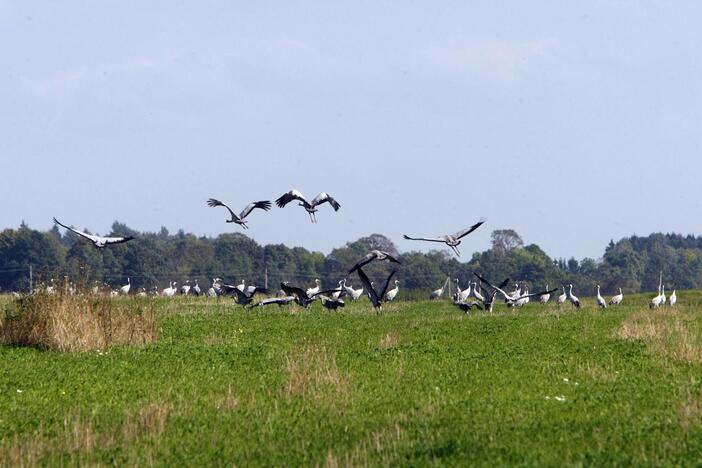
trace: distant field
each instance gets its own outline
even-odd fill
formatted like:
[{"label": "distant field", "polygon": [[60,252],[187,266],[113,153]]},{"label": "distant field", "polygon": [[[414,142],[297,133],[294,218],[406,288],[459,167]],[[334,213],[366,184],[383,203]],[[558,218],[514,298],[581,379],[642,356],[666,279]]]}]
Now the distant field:
[{"label": "distant field", "polygon": [[702,465],[702,293],[678,291],[680,305],[651,312],[646,305],[649,297],[627,297],[623,306],[602,311],[590,304],[578,311],[569,306],[531,304],[516,312],[499,306],[493,314],[462,314],[449,303],[409,302],[393,304],[377,316],[366,299],[338,313],[329,313],[317,304],[309,311],[276,307],[246,312],[226,299],[158,299],[160,338],[155,346],[66,354],[0,345],[0,464],[179,465],[381,465],[470,464],[592,465],[641,464]]}]

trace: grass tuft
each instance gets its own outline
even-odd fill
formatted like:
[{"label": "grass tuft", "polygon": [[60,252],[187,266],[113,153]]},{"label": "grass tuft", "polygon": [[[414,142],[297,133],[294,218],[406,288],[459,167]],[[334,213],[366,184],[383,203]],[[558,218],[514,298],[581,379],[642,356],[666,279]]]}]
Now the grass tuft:
[{"label": "grass tuft", "polygon": [[702,347],[699,343],[699,338],[687,327],[685,318],[679,310],[660,309],[652,311],[646,310],[635,313],[623,321],[616,335],[619,339],[630,340],[642,339],[653,353],[669,357],[681,361],[693,363],[702,363]]},{"label": "grass tuft", "polygon": [[143,345],[155,342],[158,335],[154,308],[148,301],[134,299],[118,299],[81,295],[59,294],[36,294],[17,298],[5,307],[5,316],[0,325],[0,339],[4,344],[34,347],[41,349],[69,352],[77,352],[91,350],[104,350],[113,346],[126,345]]},{"label": "grass tuft", "polygon": [[320,399],[328,388],[335,393],[344,394],[348,392],[349,383],[347,378],[341,374],[337,366],[335,352],[322,346],[310,345],[286,355],[284,369],[288,376],[285,391],[286,396],[301,396],[307,398]]}]

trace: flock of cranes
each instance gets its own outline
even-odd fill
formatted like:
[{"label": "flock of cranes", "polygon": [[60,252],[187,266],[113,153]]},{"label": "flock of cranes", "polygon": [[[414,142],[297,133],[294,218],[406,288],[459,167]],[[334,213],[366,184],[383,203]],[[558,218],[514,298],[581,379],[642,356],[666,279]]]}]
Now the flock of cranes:
[{"label": "flock of cranes", "polygon": [[[342,279],[335,288],[323,290],[319,279],[315,279],[315,286],[307,288],[292,285],[285,281],[281,283],[277,295],[255,302],[260,295],[272,295],[268,289],[252,285],[246,285],[244,280],[240,285],[228,285],[220,278],[214,278],[212,285],[204,294],[211,297],[230,294],[238,305],[259,307],[274,304],[281,306],[293,303],[306,308],[318,299],[326,309],[334,310],[345,306],[344,297],[356,301],[365,293],[378,312],[384,303],[393,301],[398,295],[400,281],[393,279],[398,270],[393,271],[378,285],[368,277],[362,268],[374,261],[385,261],[396,264],[401,263],[393,254],[380,250],[372,250],[348,270],[348,274],[356,273],[362,285],[358,290],[347,284],[347,278]],[[508,307],[523,307],[533,298],[542,304],[549,303],[552,294],[560,289],[546,289],[538,292],[531,292],[517,284],[512,292],[505,291],[509,278],[496,285],[474,272],[478,281],[468,282],[468,289],[461,290],[457,278],[453,304],[467,312],[474,308],[492,312],[495,299],[500,294]],[[327,203],[337,212],[341,206],[329,193],[321,192],[310,201],[300,191],[293,189],[277,198],[274,203],[282,209],[295,200],[307,212],[312,223],[317,223],[316,213],[321,205]],[[255,210],[270,211],[272,204],[268,199],[248,203],[238,215],[226,204],[216,198],[209,198],[206,203],[210,207],[225,207],[231,216],[226,221],[248,229],[248,216]],[[404,238],[410,240],[444,243],[460,258],[458,247],[464,238],[485,223],[485,218],[457,233],[433,237],[412,237],[405,234]],[[63,224],[54,218],[54,222],[90,242],[98,249],[133,240],[133,236],[103,237],[80,231]],[[155,287],[149,294],[170,297],[178,294],[199,296],[203,294],[197,280],[192,286],[189,279],[179,289],[174,281],[159,292]],[[674,290],[670,298],[666,298],[661,272],[658,294],[649,304],[653,308],[666,304],[675,305],[677,298]],[[568,301],[576,308],[580,308],[580,300],[573,293],[573,285],[562,286],[562,294],[556,297],[556,303],[560,305]],[[599,307],[604,308],[621,304],[624,298],[622,290],[608,302],[601,296],[600,285],[596,285],[596,302]],[[131,290],[131,280],[127,277],[127,284],[110,291],[110,295],[128,295]],[[429,299],[436,300],[442,297],[451,278],[447,278],[441,287],[431,292]],[[147,293],[143,287],[136,295],[145,297]],[[55,291],[53,283],[45,288],[50,293]],[[101,290],[97,284],[93,288],[93,294]]]}]

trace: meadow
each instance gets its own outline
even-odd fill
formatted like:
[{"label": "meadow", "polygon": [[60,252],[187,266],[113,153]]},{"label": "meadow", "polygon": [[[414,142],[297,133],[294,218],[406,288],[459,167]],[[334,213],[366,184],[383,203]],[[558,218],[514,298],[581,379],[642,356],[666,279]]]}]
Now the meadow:
[{"label": "meadow", "polygon": [[[156,343],[70,353],[7,345],[0,346],[0,465],[258,465],[281,466],[416,465],[701,465],[702,457],[702,292],[678,291],[679,305],[649,311],[648,296],[627,296],[622,306],[599,311],[590,297],[580,311],[567,306],[531,304],[517,311],[498,306],[492,315],[481,312],[463,314],[449,302],[396,302],[377,315],[365,299],[332,314],[316,303],[309,311],[292,307],[245,310],[228,299],[183,298],[115,299],[126,303],[146,301],[157,310],[158,338]],[[12,299],[0,298],[3,307]]]}]

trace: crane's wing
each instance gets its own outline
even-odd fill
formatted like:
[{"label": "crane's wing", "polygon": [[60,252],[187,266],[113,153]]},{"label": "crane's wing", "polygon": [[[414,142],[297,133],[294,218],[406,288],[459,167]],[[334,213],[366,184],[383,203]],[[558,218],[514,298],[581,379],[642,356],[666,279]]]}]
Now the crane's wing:
[{"label": "crane's wing", "polygon": [[380,299],[377,293],[372,286],[369,279],[365,273],[362,268],[358,268],[357,271],[359,277],[369,295],[371,301],[376,308],[380,305]]},{"label": "crane's wing", "polygon": [[263,287],[255,287],[248,295],[248,297],[252,297],[256,294],[269,294],[269,290]]},{"label": "crane's wing", "polygon": [[240,219],[231,209],[229,206],[218,200],[213,198],[211,198],[207,200],[207,205],[211,207],[215,207],[220,206],[225,207],[229,212],[233,220],[237,220]]},{"label": "crane's wing", "polygon": [[321,192],[312,200],[310,204],[312,207],[328,202],[332,206],[335,211],[339,211],[340,205],[335,199],[325,192]]},{"label": "crane's wing", "polygon": [[362,267],[374,260],[377,256],[374,252],[371,252],[365,256],[360,260],[349,270],[349,274],[352,273]]},{"label": "crane's wing", "polygon": [[287,304],[293,301],[296,298],[293,296],[285,296],[287,297],[279,298],[271,298],[265,299],[257,303],[254,307],[263,306],[265,306],[271,304],[277,304],[279,305],[284,304],[282,305]]},{"label": "crane's wing", "polygon": [[558,288],[557,288],[546,291],[544,291],[522,295],[514,299],[515,300],[523,299],[527,297],[535,297],[540,296],[546,294],[550,294],[558,290]]},{"label": "crane's wing", "polygon": [[[326,294],[335,293],[339,292],[339,290],[334,288],[335,289],[329,289],[315,293],[310,296],[312,298],[322,295]],[[339,297],[343,297],[342,296],[341,294],[345,294],[345,290],[344,292],[343,289]],[[331,298],[326,298],[329,299]]]},{"label": "crane's wing", "polygon": [[480,221],[473,225],[469,227],[454,234],[453,238],[459,239],[471,233],[483,224],[487,220],[483,218]]},{"label": "crane's wing", "polygon": [[401,264],[401,262],[396,258],[387,252],[383,251],[382,253],[387,257],[385,258],[391,262]]},{"label": "crane's wing", "polygon": [[132,236],[126,236],[124,237],[107,237],[103,238],[103,241],[105,245],[110,245],[114,244],[123,243],[131,240],[135,238]]},{"label": "crane's wing", "polygon": [[403,237],[408,240],[416,240],[434,242],[442,242],[443,244],[447,240],[443,237],[430,238],[420,237],[411,237],[405,234],[404,233]]},{"label": "crane's wing", "polygon": [[238,300],[244,300],[249,299],[249,297],[235,286],[231,285],[223,284],[220,287],[227,293],[234,293],[234,295],[236,295]]},{"label": "crane's wing", "polygon": [[241,213],[238,218],[243,219],[250,214],[252,210],[257,208],[262,209],[265,211],[269,211],[271,207],[271,202],[267,200],[263,201],[259,201],[253,202],[247,205]]},{"label": "crane's wing", "polygon": [[386,294],[392,278],[395,274],[397,270],[393,270],[387,278],[385,282],[384,286],[380,294],[380,298],[385,297]]},{"label": "crane's wing", "polygon": [[289,203],[294,200],[298,200],[303,202],[307,206],[311,205],[306,199],[302,193],[295,189],[293,189],[280,197],[275,201],[277,206],[281,208],[285,207]]},{"label": "crane's wing", "polygon": [[506,286],[506,281],[507,283],[508,279],[503,282],[500,286],[496,286],[492,284],[487,280],[481,276],[477,273],[474,272],[474,274],[482,283],[486,284],[494,290],[495,290],[501,293],[505,298],[510,297],[502,288]]},{"label": "crane's wing", "polygon": [[99,240],[99,236],[92,235],[75,229],[65,225],[60,222],[54,217],[53,220],[55,223],[76,234],[80,236],[90,240],[94,242],[96,242]]},{"label": "crane's wing", "polygon": [[300,304],[304,304],[305,302],[309,300],[304,290],[298,287],[288,285],[287,283],[281,282],[281,289],[288,295],[295,296]]}]

